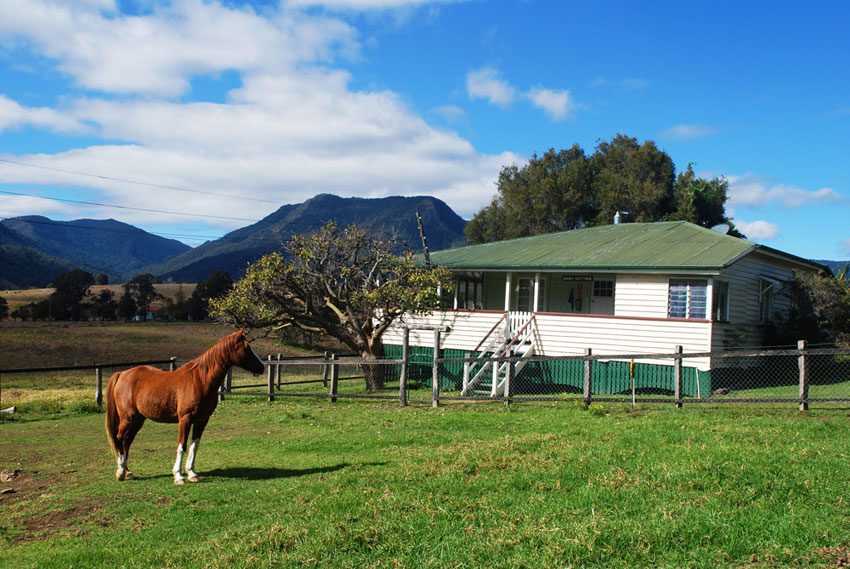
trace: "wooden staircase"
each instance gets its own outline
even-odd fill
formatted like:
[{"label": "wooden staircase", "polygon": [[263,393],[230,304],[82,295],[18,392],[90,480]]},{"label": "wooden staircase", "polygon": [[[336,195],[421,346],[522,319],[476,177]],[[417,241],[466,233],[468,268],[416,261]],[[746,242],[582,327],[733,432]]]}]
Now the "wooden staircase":
[{"label": "wooden staircase", "polygon": [[505,314],[493,327],[472,352],[479,354],[474,361],[464,363],[462,396],[487,395],[494,398],[505,396],[509,383],[508,378],[510,363],[502,360],[506,358],[522,358],[513,362],[513,377],[517,376],[527,363],[529,358],[535,354],[535,344],[533,340],[533,326],[535,318],[534,314],[529,312],[511,312]]}]

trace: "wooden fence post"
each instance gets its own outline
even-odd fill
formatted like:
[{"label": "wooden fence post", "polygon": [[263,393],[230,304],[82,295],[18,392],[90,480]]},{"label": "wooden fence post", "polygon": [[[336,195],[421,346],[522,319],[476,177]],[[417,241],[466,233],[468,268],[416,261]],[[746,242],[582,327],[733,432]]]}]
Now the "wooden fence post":
[{"label": "wooden fence post", "polygon": [[504,397],[505,405],[509,405],[510,401],[510,391],[511,381],[513,377],[515,368],[515,362],[510,360],[507,363],[506,374],[504,384],[504,391],[503,395]]},{"label": "wooden fence post", "polygon": [[267,363],[268,367],[267,372],[268,401],[271,402],[275,400],[274,384],[275,370],[273,364],[272,354],[269,353]]},{"label": "wooden fence post", "polygon": [[682,389],[682,362],[683,346],[677,345],[675,346],[674,363],[674,392],[675,404],[677,408],[683,408]]},{"label": "wooden fence post", "polygon": [[439,406],[439,362],[438,364],[441,338],[441,331],[435,328],[434,333],[433,360],[432,361],[432,407],[435,408]]},{"label": "wooden fence post", "polygon": [[329,358],[329,351],[323,351],[322,378],[323,388],[328,388],[328,384],[329,366],[327,362]]},{"label": "wooden fence post", "polygon": [[592,352],[591,348],[585,348],[584,352],[587,359],[584,360],[584,371],[583,394],[583,398],[585,409],[590,407],[592,396],[591,373],[591,369],[592,361],[588,358],[591,356]]},{"label": "wooden fence post", "polygon": [[177,368],[177,357],[172,356],[170,359],[169,367],[169,371],[175,371]]},{"label": "wooden fence post", "polygon": [[219,387],[218,393],[218,397],[219,401],[225,401],[225,393],[227,389],[227,385],[228,379],[232,372],[232,368],[228,368],[224,378],[223,377],[222,383]]},{"label": "wooden fence post", "polygon": [[404,407],[408,405],[407,394],[408,371],[409,351],[409,328],[404,327],[403,331],[402,350],[402,361],[399,382],[399,390],[400,406]]},{"label": "wooden fence post", "polygon": [[330,396],[332,404],[337,402],[339,372],[338,365],[336,359],[336,354],[332,353],[330,357]]},{"label": "wooden fence post", "polygon": [[[281,390],[282,372],[282,366],[278,363],[276,373],[277,386],[277,390],[279,391]],[[282,354],[278,352],[276,360],[279,362],[282,360]]]},{"label": "wooden fence post", "polygon": [[103,397],[103,369],[99,365],[96,369],[96,391],[95,395],[96,403],[98,407],[102,407]]},{"label": "wooden fence post", "polygon": [[798,357],[799,377],[799,392],[800,402],[799,407],[800,411],[807,411],[809,406],[808,399],[808,390],[809,386],[808,381],[808,363],[806,351],[807,343],[804,339],[803,340],[798,341],[798,349],[800,353]]}]

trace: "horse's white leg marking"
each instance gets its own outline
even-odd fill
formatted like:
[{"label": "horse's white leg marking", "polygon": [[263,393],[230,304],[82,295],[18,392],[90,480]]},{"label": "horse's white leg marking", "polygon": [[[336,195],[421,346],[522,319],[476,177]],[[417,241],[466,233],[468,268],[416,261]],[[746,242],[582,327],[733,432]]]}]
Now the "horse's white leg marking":
[{"label": "horse's white leg marking", "polygon": [[178,444],[177,450],[176,461],[174,465],[173,470],[174,480],[175,484],[184,484],[184,478],[181,474],[181,468],[184,450],[183,445]]},{"label": "horse's white leg marking", "polygon": [[188,456],[186,462],[186,471],[189,482],[199,482],[199,477],[194,471],[194,463],[196,454],[199,444],[200,439],[198,438],[192,440],[189,450]]},{"label": "horse's white leg marking", "polygon": [[117,460],[118,467],[116,471],[116,478],[120,481],[124,480],[127,469],[126,471],[127,455],[118,455]]}]

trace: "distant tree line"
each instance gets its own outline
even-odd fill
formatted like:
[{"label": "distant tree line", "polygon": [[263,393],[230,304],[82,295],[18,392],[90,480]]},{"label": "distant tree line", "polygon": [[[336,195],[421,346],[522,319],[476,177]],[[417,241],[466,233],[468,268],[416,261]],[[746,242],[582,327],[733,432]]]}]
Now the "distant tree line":
[{"label": "distant tree line", "polygon": [[[146,320],[150,311],[155,319],[173,321],[200,321],[209,318],[210,299],[227,294],[234,282],[226,271],[216,271],[206,280],[197,284],[192,294],[187,296],[181,288],[173,298],[165,298],[157,292],[155,285],[162,283],[151,274],[138,274],[122,286],[122,294],[116,300],[114,291],[105,289],[95,292],[90,291],[92,286],[109,284],[106,275],[101,274],[96,277],[84,270],[74,269],[58,276],[52,284],[54,291],[48,298],[39,302],[33,302],[10,311],[6,300],[0,296],[0,319],[9,317],[22,320],[59,321],[123,321]],[[155,311],[149,310],[155,301],[161,301],[161,307]]]},{"label": "distant tree line", "polygon": [[[725,210],[729,183],[723,178],[702,179],[696,175],[691,164],[679,174],[671,157],[650,140],[639,143],[637,139],[619,134],[610,141],[600,141],[593,154],[589,155],[577,144],[567,149],[557,150],[551,149],[540,155],[536,154],[521,168],[514,165],[503,168],[497,180],[497,194],[489,205],[480,210],[465,227],[466,238],[472,243],[481,243],[586,227],[611,224],[616,212],[621,211],[626,221],[641,222],[684,220],[706,227],[727,223],[733,225]],[[733,227],[731,235],[741,236]]]}]

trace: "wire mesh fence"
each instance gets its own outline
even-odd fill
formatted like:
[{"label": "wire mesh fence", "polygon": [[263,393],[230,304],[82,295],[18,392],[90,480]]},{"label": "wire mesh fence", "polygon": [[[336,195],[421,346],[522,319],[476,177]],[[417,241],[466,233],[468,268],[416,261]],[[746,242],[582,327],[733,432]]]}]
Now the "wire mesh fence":
[{"label": "wire mesh fence", "polygon": [[833,348],[811,349],[802,344],[795,349],[724,352],[648,354],[613,354],[573,356],[495,357],[491,354],[471,354],[467,357],[441,357],[436,359],[438,400],[464,399],[473,400],[578,400],[588,404],[594,401],[618,401],[640,403],[672,403],[680,406],[692,403],[794,403],[804,409],[814,403],[850,403],[850,350]]},{"label": "wire mesh fence", "polygon": [[356,356],[325,353],[325,356],[284,358],[274,358],[270,356],[263,360],[266,365],[266,372],[262,382],[257,382],[258,378],[232,370],[233,375],[225,379],[221,394],[224,399],[228,394],[265,396],[272,400],[278,397],[325,397],[334,400],[347,397],[398,398],[402,365],[402,360],[390,359],[366,360]]},{"label": "wire mesh fence", "polygon": [[[287,397],[319,397],[334,401],[345,398],[397,399],[403,406],[409,402],[436,405],[441,401],[558,401],[648,403],[674,404],[681,407],[692,404],[759,403],[793,405],[805,410],[810,405],[850,404],[850,349],[808,347],[803,342],[794,349],[694,353],[630,354],[592,354],[588,349],[584,355],[519,357],[511,355],[462,353],[431,348],[411,346],[382,360],[365,360],[357,356],[329,354],[307,357],[266,356],[264,374],[256,377],[236,367],[229,372],[221,387],[220,396],[257,396],[271,399]],[[132,362],[23,370],[0,370],[0,408],[17,406],[51,391],[54,397],[65,398],[85,393],[86,399],[101,405],[106,382],[112,372],[143,362]],[[173,358],[145,363],[172,370],[183,363]]]}]

